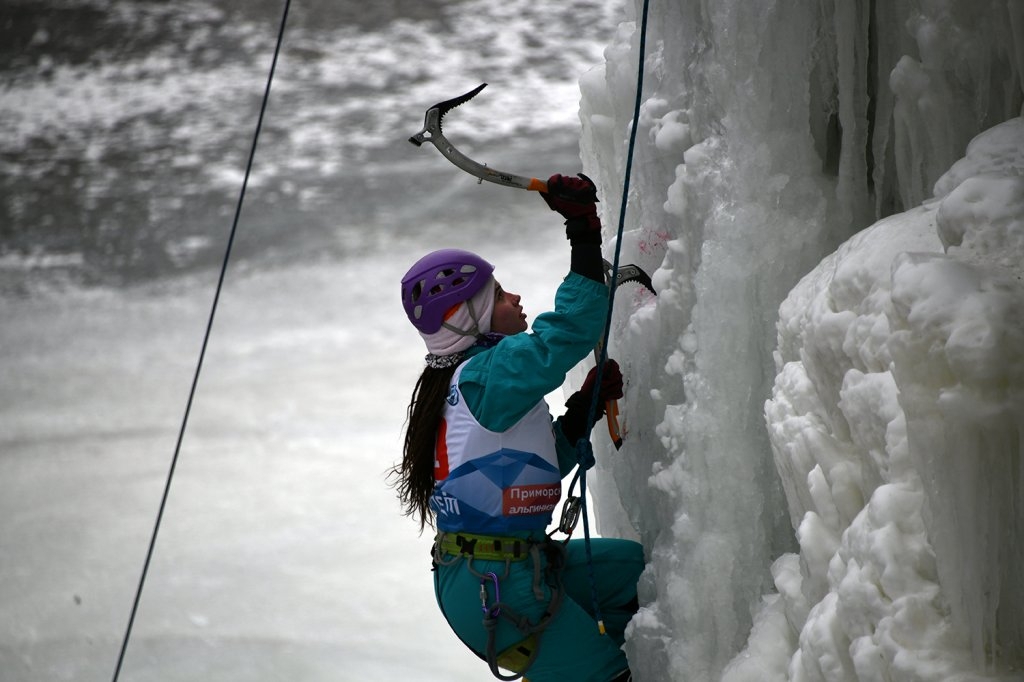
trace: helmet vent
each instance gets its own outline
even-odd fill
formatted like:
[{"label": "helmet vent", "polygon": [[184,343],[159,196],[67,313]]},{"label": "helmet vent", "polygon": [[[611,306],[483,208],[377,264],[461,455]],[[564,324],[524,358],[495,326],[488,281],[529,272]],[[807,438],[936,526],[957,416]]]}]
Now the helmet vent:
[{"label": "helmet vent", "polygon": [[411,301],[415,302],[419,300],[422,294],[423,289],[425,282],[424,280],[419,280],[413,287],[410,295]]}]

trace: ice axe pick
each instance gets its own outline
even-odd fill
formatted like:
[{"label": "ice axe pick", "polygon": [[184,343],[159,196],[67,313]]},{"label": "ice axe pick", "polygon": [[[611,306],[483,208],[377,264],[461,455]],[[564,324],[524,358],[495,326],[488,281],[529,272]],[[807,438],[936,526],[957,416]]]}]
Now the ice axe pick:
[{"label": "ice axe pick", "polygon": [[460,96],[435,104],[426,111],[423,130],[408,139],[416,146],[420,146],[425,142],[430,142],[454,165],[479,179],[510,187],[543,192],[547,191],[546,181],[535,178],[522,176],[494,169],[474,161],[463,154],[446,139],[442,130],[443,116],[454,108],[470,100],[488,84],[484,83],[474,89]]},{"label": "ice axe pick", "polygon": [[[429,141],[454,165],[478,179],[509,187],[542,192],[547,192],[547,183],[537,178],[523,176],[498,170],[476,162],[459,151],[443,134],[442,125],[444,114],[475,97],[488,84],[484,83],[464,94],[435,104],[426,111],[423,130],[409,138],[410,142],[418,147]],[[636,265],[620,266],[616,272],[611,264],[605,259],[604,264],[606,283],[610,284],[614,272],[617,286],[625,282],[637,282],[656,295],[649,275]],[[623,435],[619,425],[617,401],[611,399],[605,405],[609,435],[616,448],[622,447]],[[601,349],[599,345],[595,352],[595,360],[600,361]]]}]

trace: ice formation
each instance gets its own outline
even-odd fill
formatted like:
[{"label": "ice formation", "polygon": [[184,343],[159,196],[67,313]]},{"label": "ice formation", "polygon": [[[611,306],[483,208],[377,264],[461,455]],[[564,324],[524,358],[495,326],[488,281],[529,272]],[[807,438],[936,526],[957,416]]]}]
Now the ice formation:
[{"label": "ice formation", "polygon": [[[595,496],[601,532],[642,538],[650,558],[627,648],[638,680],[931,680],[1024,679],[1024,280],[1024,2],[948,0],[885,3],[709,2],[652,3],[639,130],[622,258],[654,272],[658,298],[625,288],[618,293],[611,351],[630,377],[622,412],[629,433],[623,450],[600,452]],[[615,226],[632,111],[639,43],[638,20],[622,24],[600,67],[581,78],[584,167],[604,190],[605,224]]]}]

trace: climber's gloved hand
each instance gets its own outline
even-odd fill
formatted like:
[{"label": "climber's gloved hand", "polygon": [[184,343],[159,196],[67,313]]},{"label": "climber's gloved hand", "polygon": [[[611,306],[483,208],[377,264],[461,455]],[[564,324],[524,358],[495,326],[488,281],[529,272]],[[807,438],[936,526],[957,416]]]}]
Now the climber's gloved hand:
[{"label": "climber's gloved hand", "polygon": [[615,360],[608,359],[603,369],[601,384],[598,390],[598,401],[597,410],[591,423],[587,424],[588,417],[596,381],[596,367],[591,369],[580,390],[572,394],[566,402],[566,411],[558,420],[563,433],[570,442],[574,444],[581,438],[587,437],[591,429],[604,415],[606,402],[623,397],[623,379],[619,366]]},{"label": "climber's gloved hand", "polygon": [[[623,379],[619,365],[614,359],[608,358],[605,363],[601,379],[601,386],[598,393],[599,399],[599,404],[603,406],[607,401],[616,400],[623,397]],[[580,391],[585,394],[588,399],[592,399],[597,370],[596,365],[588,374]]]},{"label": "climber's gloved hand", "polygon": [[598,202],[596,184],[581,172],[575,177],[556,174],[551,176],[547,182],[547,192],[542,192],[541,196],[551,209],[566,218],[565,224],[567,237],[571,242],[601,244],[601,222],[597,215],[596,203]]},{"label": "climber's gloved hand", "polygon": [[583,173],[579,173],[576,177],[554,174],[547,180],[547,192],[542,192],[541,196],[552,210],[557,212],[567,219],[596,213],[597,196],[595,183]]}]

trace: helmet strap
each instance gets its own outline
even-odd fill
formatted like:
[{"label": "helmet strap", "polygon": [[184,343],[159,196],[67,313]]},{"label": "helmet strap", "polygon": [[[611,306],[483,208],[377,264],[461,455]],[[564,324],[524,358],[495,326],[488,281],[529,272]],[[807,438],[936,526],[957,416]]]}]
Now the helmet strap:
[{"label": "helmet strap", "polygon": [[473,322],[473,326],[468,330],[464,330],[454,326],[446,321],[442,323],[442,327],[461,336],[465,336],[476,337],[480,335],[480,326],[478,317],[476,313],[471,299],[467,299],[465,303],[471,318]]}]

